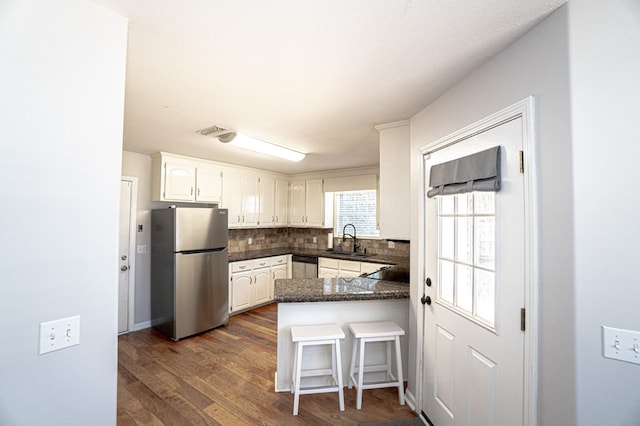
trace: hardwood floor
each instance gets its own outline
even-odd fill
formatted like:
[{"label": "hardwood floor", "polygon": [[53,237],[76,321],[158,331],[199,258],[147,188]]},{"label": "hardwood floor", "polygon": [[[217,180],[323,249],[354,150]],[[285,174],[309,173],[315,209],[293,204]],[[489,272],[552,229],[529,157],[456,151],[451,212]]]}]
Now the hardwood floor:
[{"label": "hardwood floor", "polygon": [[281,425],[346,425],[413,418],[415,414],[407,405],[399,406],[396,388],[365,390],[362,410],[355,410],[356,390],[345,388],[345,412],[339,412],[337,393],[304,395],[300,397],[299,416],[292,416],[293,395],[287,392],[274,392],[274,377],[276,362],[276,335],[277,305],[273,304],[231,317],[229,325],[175,343],[151,328],[120,336],[118,347],[118,425]]}]

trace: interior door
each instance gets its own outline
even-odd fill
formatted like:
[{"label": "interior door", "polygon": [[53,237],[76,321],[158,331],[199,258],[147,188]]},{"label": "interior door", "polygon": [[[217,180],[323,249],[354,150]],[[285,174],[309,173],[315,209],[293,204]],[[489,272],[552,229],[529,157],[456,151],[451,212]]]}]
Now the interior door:
[{"label": "interior door", "polygon": [[525,239],[524,176],[520,171],[520,151],[523,145],[523,119],[517,118],[425,155],[425,188],[428,188],[428,177],[431,166],[500,145],[502,182],[500,191],[425,197],[424,237],[425,271],[423,374],[423,415],[432,425],[522,425],[524,420],[524,344],[525,332],[521,330],[521,310],[525,305]]},{"label": "interior door", "polygon": [[119,260],[118,265],[119,269],[118,292],[118,333],[122,333],[128,331],[129,317],[129,298],[130,252],[131,219],[130,221],[131,209],[132,183],[127,180],[121,180],[121,188],[119,230]]}]

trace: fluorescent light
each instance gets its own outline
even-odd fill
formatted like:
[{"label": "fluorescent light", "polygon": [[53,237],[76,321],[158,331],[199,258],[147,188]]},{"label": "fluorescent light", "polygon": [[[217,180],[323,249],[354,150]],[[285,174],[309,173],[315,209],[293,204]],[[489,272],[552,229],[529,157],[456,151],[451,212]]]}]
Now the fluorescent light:
[{"label": "fluorescent light", "polygon": [[241,134],[237,134],[228,144],[264,154],[273,156],[296,162],[305,158],[305,154],[286,148],[261,140],[257,139]]}]

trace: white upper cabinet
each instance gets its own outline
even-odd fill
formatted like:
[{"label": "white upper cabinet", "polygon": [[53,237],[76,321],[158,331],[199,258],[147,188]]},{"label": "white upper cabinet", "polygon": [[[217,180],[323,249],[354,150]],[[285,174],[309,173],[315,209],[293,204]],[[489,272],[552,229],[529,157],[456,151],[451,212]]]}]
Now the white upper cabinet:
[{"label": "white upper cabinet", "polygon": [[215,203],[220,203],[222,194],[222,173],[220,168],[208,165],[201,164],[196,166],[196,201]]},{"label": "white upper cabinet", "polygon": [[288,181],[283,179],[277,179],[273,177],[260,176],[260,205],[259,209],[260,213],[259,224],[260,227],[278,227],[287,226],[288,210],[288,194],[289,188]]},{"label": "white upper cabinet", "polygon": [[195,197],[196,167],[191,164],[182,164],[179,162],[168,161],[164,163],[164,190],[162,196],[165,200],[176,200],[193,201]]},{"label": "white upper cabinet", "polygon": [[242,176],[224,171],[223,174],[223,179],[222,200],[221,207],[228,209],[228,226],[231,228],[240,227],[242,223]]},{"label": "white upper cabinet", "polygon": [[306,192],[305,185],[305,181],[292,181],[290,185],[290,206],[289,223],[293,226],[306,226],[306,211],[305,198]]},{"label": "white upper cabinet", "polygon": [[325,227],[325,221],[323,179],[310,179],[302,181],[292,181],[290,185],[290,207],[289,224],[292,226],[309,227]]},{"label": "white upper cabinet", "polygon": [[276,179],[275,188],[275,219],[274,226],[287,226],[288,222],[288,212],[289,184],[288,180],[284,179]]},{"label": "white upper cabinet", "polygon": [[220,168],[206,162],[179,156],[163,153],[157,153],[152,156],[153,161],[152,168],[152,201],[176,201],[210,203],[219,203],[221,199],[222,185]]},{"label": "white upper cabinet", "polygon": [[259,178],[255,176],[242,176],[242,203],[243,221],[242,226],[250,227],[254,227],[258,226],[259,218],[259,211],[260,205],[259,201],[260,195]]},{"label": "white upper cabinet", "polygon": [[393,239],[410,240],[410,129],[408,120],[376,126],[380,134],[380,169],[379,192],[379,219],[380,237],[386,239]]},{"label": "white upper cabinet", "polygon": [[259,180],[257,176],[245,175],[225,171],[222,178],[223,184],[223,190],[221,207],[228,209],[229,223],[229,228],[238,227],[257,227],[259,218],[259,199],[260,195]]},{"label": "white upper cabinet", "polygon": [[307,226],[317,227],[321,227],[325,225],[324,216],[324,201],[323,180],[321,179],[306,180],[306,203],[305,201],[307,220]]}]

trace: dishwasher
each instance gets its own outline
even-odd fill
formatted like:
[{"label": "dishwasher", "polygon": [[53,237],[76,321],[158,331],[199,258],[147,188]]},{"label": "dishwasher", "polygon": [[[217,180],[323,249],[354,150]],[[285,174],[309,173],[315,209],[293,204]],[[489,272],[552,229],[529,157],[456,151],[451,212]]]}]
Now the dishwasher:
[{"label": "dishwasher", "polygon": [[318,258],[313,256],[306,256],[292,255],[292,279],[309,278],[318,278]]}]

